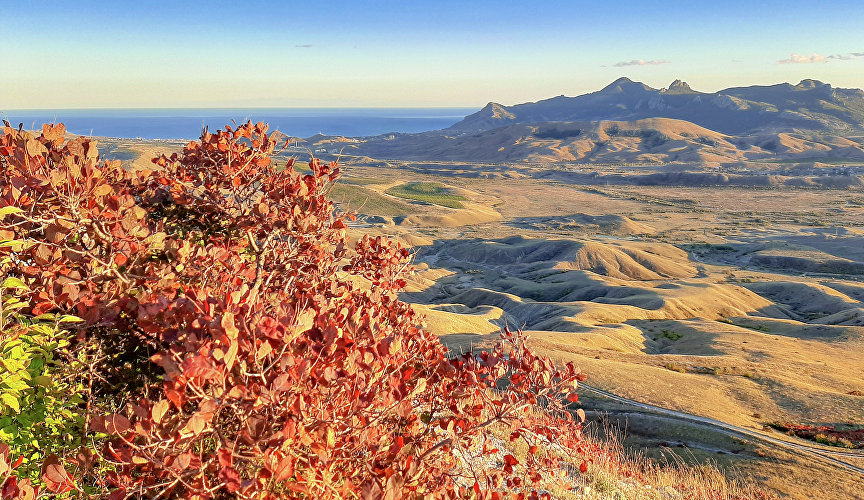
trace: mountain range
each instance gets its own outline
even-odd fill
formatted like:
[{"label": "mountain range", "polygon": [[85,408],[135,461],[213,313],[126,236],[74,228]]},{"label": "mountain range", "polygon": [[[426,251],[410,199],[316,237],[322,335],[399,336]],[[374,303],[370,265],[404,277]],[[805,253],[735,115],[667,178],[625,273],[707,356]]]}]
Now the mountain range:
[{"label": "mountain range", "polygon": [[358,154],[384,159],[493,162],[506,161],[601,163],[692,164],[713,166],[768,161],[819,163],[864,162],[864,90],[837,88],[821,81],[806,79],[795,85],[787,83],[765,86],[734,87],[711,93],[696,91],[683,81],[676,80],[666,88],[656,89],[626,78],[620,78],[598,91],[574,97],[559,96],[535,102],[507,106],[493,102],[446,129],[415,134],[394,134],[352,139],[317,137],[308,140],[317,147],[327,147],[337,142],[352,142]]},{"label": "mountain range", "polygon": [[492,103],[449,128],[455,131],[482,131],[517,123],[532,123],[556,121],[587,121],[610,120],[630,121],[658,117],[685,120],[706,128],[727,134],[749,134],[760,132],[806,130],[844,132],[860,132],[864,126],[864,90],[836,88],[823,82],[807,79],[795,85],[784,83],[767,86],[734,87],[711,93],[695,91],[687,83],[677,80],[664,89],[655,89],[627,78],[620,78],[599,91],[574,97],[560,96],[536,102],[508,106]]}]

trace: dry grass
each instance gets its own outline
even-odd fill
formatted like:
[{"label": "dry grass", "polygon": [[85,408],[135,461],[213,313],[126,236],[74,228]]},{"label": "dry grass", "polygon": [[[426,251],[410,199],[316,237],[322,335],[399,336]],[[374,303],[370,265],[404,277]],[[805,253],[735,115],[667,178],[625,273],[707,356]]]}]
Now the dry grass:
[{"label": "dry grass", "polygon": [[632,499],[636,500],[673,499],[707,499],[718,500],[778,498],[776,494],[761,488],[752,481],[732,471],[723,471],[714,464],[688,465],[680,461],[663,464],[649,459],[640,454],[625,451],[619,439],[600,440],[594,436],[593,439],[603,451],[584,477],[578,487],[583,494],[577,498],[592,499]]},{"label": "dry grass", "polygon": [[[567,500],[662,500],[673,499],[750,500],[779,498],[776,493],[760,487],[751,479],[732,469],[721,470],[717,464],[709,462],[698,465],[689,465],[674,455],[672,460],[664,463],[652,460],[640,453],[625,450],[619,433],[613,429],[605,428],[603,433],[585,432],[585,448],[591,450],[591,458],[586,472],[581,474],[580,469],[583,459],[579,454],[540,442],[533,444],[546,445],[562,462],[561,472],[564,478],[549,478],[539,485],[540,489],[549,493],[554,499]],[[490,438],[496,441],[496,446],[504,448],[521,462],[527,457],[529,444],[520,440],[509,442],[507,429],[492,429]]]}]

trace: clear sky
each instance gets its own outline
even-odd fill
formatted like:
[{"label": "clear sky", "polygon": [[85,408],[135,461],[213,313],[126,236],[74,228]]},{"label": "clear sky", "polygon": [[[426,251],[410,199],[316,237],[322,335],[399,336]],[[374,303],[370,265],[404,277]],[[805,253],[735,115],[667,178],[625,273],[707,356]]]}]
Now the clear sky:
[{"label": "clear sky", "polygon": [[576,95],[596,90],[622,75],[658,88],[679,77],[697,90],[712,91],[731,86],[793,82],[812,77],[842,87],[864,88],[864,1],[735,0],[690,1],[536,1],[474,0],[444,1],[212,1],[50,1],[0,0],[0,109],[118,107],[372,107],[481,106],[490,101],[513,104],[560,95]]}]

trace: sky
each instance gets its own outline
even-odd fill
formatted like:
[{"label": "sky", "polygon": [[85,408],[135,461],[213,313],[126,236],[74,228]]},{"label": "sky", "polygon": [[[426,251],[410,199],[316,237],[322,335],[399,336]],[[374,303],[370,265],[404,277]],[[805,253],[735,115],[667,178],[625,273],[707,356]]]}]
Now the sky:
[{"label": "sky", "polygon": [[708,1],[516,1],[494,0],[427,1],[218,1],[52,1],[0,0],[0,110],[19,109],[191,107],[480,107],[491,101],[509,105],[561,95],[573,96],[596,91],[622,75],[659,89],[680,78],[696,90],[715,91],[726,87],[817,79],[841,87],[864,88],[864,1],[815,1],[788,0]]}]

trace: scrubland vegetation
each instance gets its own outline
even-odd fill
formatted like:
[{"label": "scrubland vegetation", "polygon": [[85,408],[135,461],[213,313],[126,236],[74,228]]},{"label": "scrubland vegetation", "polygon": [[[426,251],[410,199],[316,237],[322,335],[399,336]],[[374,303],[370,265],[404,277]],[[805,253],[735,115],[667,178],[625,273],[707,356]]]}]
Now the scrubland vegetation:
[{"label": "scrubland vegetation", "polygon": [[[409,271],[408,251],[387,238],[364,236],[351,246],[345,233],[351,214],[338,214],[327,197],[340,174],[338,164],[310,160],[307,174],[272,159],[278,148],[261,122],[205,133],[176,154],[154,158],[152,169],[127,169],[119,162],[100,159],[95,139],[67,139],[63,125],[45,125],[38,135],[7,125],[0,139],[0,268],[3,272],[0,339],[0,499],[23,499],[52,496],[79,498],[389,498],[496,498],[585,497],[598,492],[600,482],[616,490],[631,484],[646,498],[661,490],[645,487],[661,474],[678,474],[662,491],[677,498],[756,498],[766,493],[723,483],[687,467],[665,472],[626,457],[620,450],[582,435],[583,412],[574,408],[576,386],[585,376],[571,364],[557,365],[532,353],[520,332],[504,331],[496,347],[453,357],[423,325],[423,319],[397,296]],[[457,201],[436,189],[414,188],[440,201]]]},{"label": "scrubland vegetation", "polygon": [[[345,221],[324,197],[339,174],[338,166],[312,160],[307,176],[271,163],[275,147],[262,123],[205,134],[178,155],[156,158],[154,170],[125,171],[119,161],[100,161],[95,141],[81,138],[66,142],[63,126],[45,126],[40,136],[6,126],[2,140],[2,186],[3,337],[4,498],[30,498],[38,491],[85,496],[214,498],[228,495],[245,498],[455,496],[514,489],[530,497],[532,483],[557,472],[557,461],[544,446],[518,461],[506,454],[504,467],[458,482],[457,451],[479,446],[488,452],[483,429],[504,425],[515,439],[544,439],[588,460],[577,421],[562,409],[581,375],[571,364],[561,370],[527,351],[519,334],[506,332],[500,349],[451,360],[436,338],[421,329],[421,319],[394,295],[403,285],[408,251],[384,239],[366,237],[350,249],[345,238]],[[539,401],[560,412],[561,418],[524,412]],[[508,384],[501,392],[491,391],[505,376]]]}]

